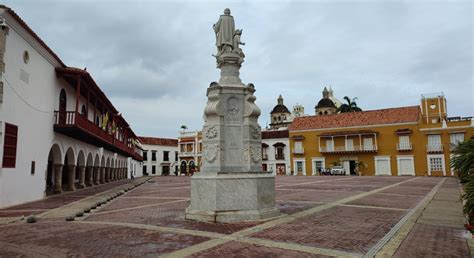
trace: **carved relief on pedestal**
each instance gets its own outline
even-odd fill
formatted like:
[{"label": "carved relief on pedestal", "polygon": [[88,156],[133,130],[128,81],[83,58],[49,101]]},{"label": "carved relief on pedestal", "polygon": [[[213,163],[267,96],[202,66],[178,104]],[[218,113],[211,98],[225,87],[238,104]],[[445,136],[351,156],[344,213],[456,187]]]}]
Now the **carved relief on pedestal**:
[{"label": "carved relief on pedestal", "polygon": [[209,163],[213,163],[216,159],[218,155],[220,149],[218,144],[205,144],[203,147],[203,153],[205,158]]},{"label": "carved relief on pedestal", "polygon": [[227,111],[226,109],[227,114],[227,118],[229,123],[239,123],[239,116],[240,112],[238,103],[238,99],[234,97],[230,97],[227,102]]},{"label": "carved relief on pedestal", "polygon": [[243,151],[244,157],[244,161],[248,161],[249,159],[249,147],[245,147]]},{"label": "carved relief on pedestal", "polygon": [[259,126],[251,125],[250,126],[250,134],[253,139],[259,139],[259,138],[261,134],[260,128]]},{"label": "carved relief on pedestal", "polygon": [[205,133],[205,137],[208,139],[212,139],[217,137],[218,135],[218,128],[217,130],[216,126],[212,126],[210,127],[209,127]]},{"label": "carved relief on pedestal", "polygon": [[255,163],[260,161],[261,159],[261,147],[257,146],[251,146],[250,149],[250,156],[251,158]]}]

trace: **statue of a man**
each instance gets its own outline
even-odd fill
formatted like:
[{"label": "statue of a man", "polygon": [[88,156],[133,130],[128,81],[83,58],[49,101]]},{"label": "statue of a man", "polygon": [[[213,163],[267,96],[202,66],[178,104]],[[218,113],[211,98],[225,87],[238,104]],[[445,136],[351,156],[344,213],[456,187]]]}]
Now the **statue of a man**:
[{"label": "statue of a man", "polygon": [[221,15],[217,23],[212,26],[216,34],[216,45],[218,49],[217,57],[224,53],[231,52],[233,48],[233,42],[235,27],[233,16],[230,15],[230,9],[226,8],[223,15]]}]

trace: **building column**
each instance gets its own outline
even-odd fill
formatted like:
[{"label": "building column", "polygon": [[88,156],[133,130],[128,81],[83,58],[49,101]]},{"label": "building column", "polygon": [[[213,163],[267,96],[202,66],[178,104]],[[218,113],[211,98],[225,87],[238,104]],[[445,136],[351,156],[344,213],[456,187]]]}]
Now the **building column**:
[{"label": "building column", "polygon": [[95,167],[94,168],[94,176],[95,174],[94,183],[95,185],[99,185],[100,184],[99,179],[100,181],[100,175],[101,167],[97,166]]},{"label": "building column", "polygon": [[100,170],[100,184],[106,183],[105,182],[105,173],[107,168],[106,167],[102,167]]},{"label": "building column", "polygon": [[119,169],[121,173],[121,177],[122,179],[126,179],[125,170],[124,168],[121,168]]},{"label": "building column", "polygon": [[78,188],[85,188],[85,177],[86,167],[84,166],[79,166],[79,183]]},{"label": "building column", "polygon": [[68,175],[67,190],[70,191],[74,191],[75,189],[75,173],[76,165],[68,165]]},{"label": "building column", "polygon": [[110,168],[106,168],[105,178],[105,182],[107,183],[111,182],[111,175]]},{"label": "building column", "polygon": [[111,171],[113,172],[111,172],[113,176],[115,182],[116,181],[119,179],[118,176],[117,172],[117,168],[111,168]]},{"label": "building column", "polygon": [[54,164],[53,166],[55,178],[54,179],[54,193],[61,193],[62,191],[62,173],[63,165],[61,164]]},{"label": "building column", "polygon": [[93,186],[93,168],[92,166],[88,166],[87,168],[86,166],[86,186]]}]

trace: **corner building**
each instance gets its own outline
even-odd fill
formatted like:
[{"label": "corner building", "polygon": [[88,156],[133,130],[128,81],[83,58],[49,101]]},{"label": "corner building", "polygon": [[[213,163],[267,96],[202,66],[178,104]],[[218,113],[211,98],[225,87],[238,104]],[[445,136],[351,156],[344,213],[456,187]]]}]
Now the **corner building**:
[{"label": "corner building", "polygon": [[377,175],[443,176],[453,176],[454,172],[450,168],[451,151],[458,142],[468,139],[474,135],[474,120],[470,117],[447,117],[447,101],[442,93],[428,95],[422,95],[420,106],[413,106],[327,115],[320,115],[295,118],[293,122],[289,127],[291,174],[302,175],[318,175],[321,168],[330,168],[337,165],[343,166],[347,174],[372,176]]},{"label": "corner building", "polygon": [[127,178],[140,169],[141,155],[140,144],[130,126],[85,69],[69,67],[41,40],[15,12],[8,7],[0,5],[0,94],[0,207],[10,206],[40,199],[48,195],[89,187]]}]

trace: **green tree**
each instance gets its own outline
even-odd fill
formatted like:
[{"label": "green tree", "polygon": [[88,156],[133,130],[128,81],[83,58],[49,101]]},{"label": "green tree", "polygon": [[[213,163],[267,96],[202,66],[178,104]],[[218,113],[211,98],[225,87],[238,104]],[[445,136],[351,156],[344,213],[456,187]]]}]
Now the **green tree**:
[{"label": "green tree", "polygon": [[347,103],[342,104],[337,110],[337,113],[355,112],[359,112],[363,110],[362,109],[358,107],[356,102],[357,98],[357,97],[352,99],[352,100],[347,96],[345,96],[344,99]]},{"label": "green tree", "polygon": [[189,128],[185,125],[183,125],[179,128],[184,131],[188,129]]},{"label": "green tree", "polygon": [[471,137],[470,139],[460,143],[454,148],[453,152],[453,157],[451,160],[451,166],[457,173],[459,177],[461,183],[463,183],[464,193],[462,197],[465,200],[464,205],[464,213],[468,216],[470,225],[465,226],[472,232],[474,229],[474,137]]}]

